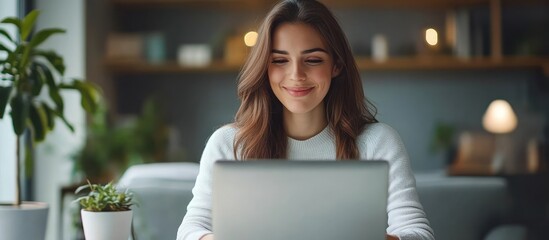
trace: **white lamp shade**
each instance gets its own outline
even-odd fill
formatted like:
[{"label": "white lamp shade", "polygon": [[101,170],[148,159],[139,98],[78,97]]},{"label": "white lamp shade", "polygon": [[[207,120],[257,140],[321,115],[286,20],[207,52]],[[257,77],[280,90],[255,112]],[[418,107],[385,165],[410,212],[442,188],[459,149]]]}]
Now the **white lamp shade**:
[{"label": "white lamp shade", "polygon": [[507,101],[503,100],[493,100],[490,104],[485,113],[483,117],[483,126],[487,131],[498,134],[508,133],[512,131],[516,128],[517,124],[517,117],[514,112],[511,106]]}]

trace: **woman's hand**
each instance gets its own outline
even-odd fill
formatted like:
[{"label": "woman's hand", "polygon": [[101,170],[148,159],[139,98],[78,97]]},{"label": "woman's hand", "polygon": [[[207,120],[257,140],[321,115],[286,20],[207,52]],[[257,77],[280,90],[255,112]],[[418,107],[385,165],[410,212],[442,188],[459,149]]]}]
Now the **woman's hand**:
[{"label": "woman's hand", "polygon": [[214,235],[212,234],[207,234],[203,236],[198,240],[214,240]]},{"label": "woman's hand", "polygon": [[400,239],[396,236],[387,234],[386,236],[386,240],[398,240]]}]

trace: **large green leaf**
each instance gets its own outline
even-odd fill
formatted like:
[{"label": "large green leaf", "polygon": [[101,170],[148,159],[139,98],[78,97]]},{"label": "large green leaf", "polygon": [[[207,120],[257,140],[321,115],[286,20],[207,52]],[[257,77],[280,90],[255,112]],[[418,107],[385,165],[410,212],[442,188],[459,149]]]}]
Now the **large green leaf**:
[{"label": "large green leaf", "polygon": [[33,54],[33,55],[40,56],[44,57],[61,75],[64,75],[65,67],[64,61],[62,57],[55,52],[53,51],[49,51],[35,50]]},{"label": "large green leaf", "polygon": [[56,85],[55,80],[49,68],[45,65],[41,63],[36,63],[38,71],[42,72],[45,78],[46,83],[48,86],[48,90],[50,98],[51,98],[56,105],[57,110],[62,113],[63,113],[64,109],[64,103],[62,98],[59,92],[59,88],[57,84]]},{"label": "large green leaf", "polygon": [[47,117],[45,112],[41,105],[36,106],[33,104],[31,104],[30,109],[30,118],[33,128],[33,133],[34,141],[36,142],[40,142],[44,140],[47,132]]},{"label": "large green leaf", "polygon": [[11,94],[12,88],[11,86],[8,87],[4,86],[0,86],[0,119],[2,119],[8,102],[10,94]]},{"label": "large green leaf", "polygon": [[29,62],[29,58],[30,48],[27,44],[21,44],[23,45],[19,45],[13,55],[14,65],[20,70],[24,69],[26,70],[28,66]]},{"label": "large green leaf", "polygon": [[45,113],[46,113],[48,128],[49,130],[53,130],[55,126],[55,115],[54,110],[50,108],[47,104],[43,103],[42,102],[42,106],[43,108]]},{"label": "large green leaf", "polygon": [[61,85],[62,88],[69,89],[74,89],[80,92],[81,98],[81,105],[88,113],[92,113],[96,112],[99,104],[100,99],[99,88],[91,83],[76,79],[72,79],[75,80],[70,84],[65,84]]},{"label": "large green leaf", "polygon": [[64,124],[68,127],[71,132],[74,132],[74,128],[67,120],[63,114],[63,113],[57,110],[54,110],[53,113],[62,120]]},{"label": "large green leaf", "polygon": [[49,38],[51,35],[59,33],[65,33],[65,30],[57,28],[47,28],[49,29],[45,29],[41,30],[35,34],[31,40],[30,39],[29,45],[31,49],[37,46]]},{"label": "large green leaf", "polygon": [[2,20],[1,23],[5,23],[12,24],[16,27],[19,33],[21,33],[21,30],[22,24],[20,19],[12,17],[7,17]]},{"label": "large green leaf", "polygon": [[40,31],[33,36],[28,45],[20,45],[25,47],[23,54],[21,58],[19,66],[20,66],[20,69],[25,69],[28,64],[30,60],[30,55],[32,51],[33,53],[33,49],[43,42],[52,35],[58,33],[64,33],[65,31],[61,29],[53,28],[49,28],[51,29],[45,29]]},{"label": "large green leaf", "polygon": [[21,135],[24,131],[27,125],[25,125],[29,115],[30,100],[27,94],[23,93],[17,93],[11,101],[11,108],[12,106],[11,113],[12,121],[14,130],[17,135]]},{"label": "large green leaf", "polygon": [[14,42],[13,38],[11,37],[5,29],[0,29],[0,35],[4,36],[7,39],[11,42]]},{"label": "large green leaf", "polygon": [[39,11],[37,10],[32,10],[23,20],[21,26],[21,40],[26,40],[29,35],[31,32],[37,18],[39,14]]},{"label": "large green leaf", "polygon": [[48,91],[51,99],[53,100],[56,105],[56,109],[61,113],[65,112],[64,111],[64,105],[63,98],[62,98],[58,89],[56,85],[53,89],[50,85],[48,88],[50,90]]},{"label": "large green leaf", "polygon": [[40,93],[45,82],[46,82],[46,78],[43,72],[38,70],[38,65],[34,64],[31,67],[31,73],[29,77],[29,81],[31,85],[32,96],[38,96]]}]

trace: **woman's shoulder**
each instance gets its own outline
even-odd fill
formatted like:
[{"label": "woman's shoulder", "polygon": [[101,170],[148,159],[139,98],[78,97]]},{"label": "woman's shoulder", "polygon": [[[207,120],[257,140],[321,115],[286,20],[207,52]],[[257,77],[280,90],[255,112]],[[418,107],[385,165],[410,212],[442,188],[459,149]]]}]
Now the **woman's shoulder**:
[{"label": "woman's shoulder", "polygon": [[237,131],[237,128],[232,124],[228,124],[223,126],[222,126],[213,132],[209,139],[210,142],[215,142],[222,143],[220,142],[230,143],[232,144]]},{"label": "woman's shoulder", "polygon": [[396,158],[391,157],[394,153],[398,153],[400,150],[405,149],[401,138],[396,130],[390,126],[384,123],[373,123],[365,126],[364,130],[357,140],[357,144],[361,152],[361,158],[368,159],[382,159],[393,160]]},{"label": "woman's shoulder", "polygon": [[376,123],[370,123],[366,125],[365,126],[361,134],[362,135],[381,135],[381,136],[398,134],[394,128],[389,125],[385,123],[378,122]]},{"label": "woman's shoulder", "polygon": [[378,122],[379,123],[371,123],[366,125],[361,133],[358,138],[359,142],[365,143],[368,142],[379,142],[380,140],[387,141],[396,140],[400,141],[400,137],[398,133],[394,128],[387,124]]}]

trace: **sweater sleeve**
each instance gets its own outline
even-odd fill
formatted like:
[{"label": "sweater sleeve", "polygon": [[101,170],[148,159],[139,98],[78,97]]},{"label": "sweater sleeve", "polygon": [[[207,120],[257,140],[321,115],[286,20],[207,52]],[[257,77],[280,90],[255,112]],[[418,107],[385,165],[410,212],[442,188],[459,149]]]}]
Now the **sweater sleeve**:
[{"label": "sweater sleeve", "polygon": [[187,207],[187,212],[177,232],[177,240],[198,240],[203,236],[212,232],[212,220],[211,215],[212,197],[212,168],[215,161],[223,159],[234,159],[232,152],[232,140],[235,135],[230,133],[234,130],[230,127],[226,126],[219,129],[210,137],[206,145],[201,158],[199,173],[197,177],[195,185],[192,191],[193,197]]},{"label": "sweater sleeve", "polygon": [[434,233],[430,225],[419,199],[416,189],[415,179],[410,166],[409,158],[403,143],[397,132],[388,125],[379,123],[371,125],[367,130],[366,139],[366,150],[368,159],[374,159],[387,160],[389,163],[389,175],[388,204],[387,208],[388,216],[388,224],[387,233],[396,235],[402,240],[434,240]]}]

